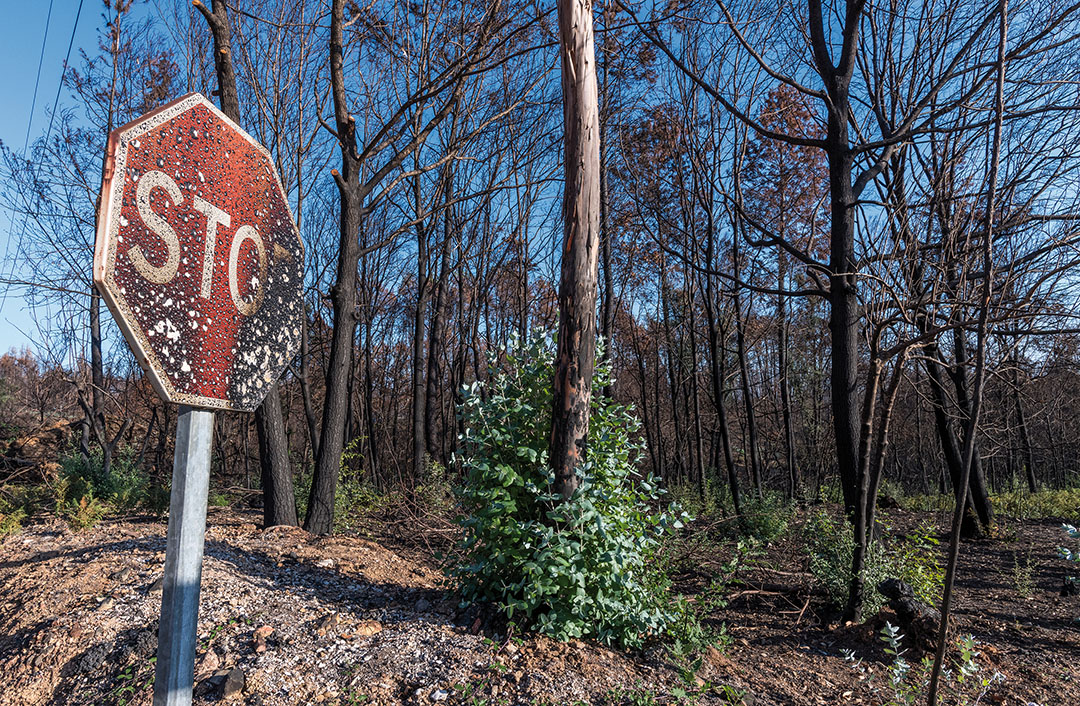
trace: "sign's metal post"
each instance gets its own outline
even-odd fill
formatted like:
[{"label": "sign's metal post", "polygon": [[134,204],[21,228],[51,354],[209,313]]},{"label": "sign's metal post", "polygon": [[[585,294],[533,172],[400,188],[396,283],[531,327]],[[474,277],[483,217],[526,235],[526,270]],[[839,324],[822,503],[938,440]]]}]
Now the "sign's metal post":
[{"label": "sign's metal post", "polygon": [[199,600],[213,430],[213,412],[180,405],[178,416],[163,585],[161,616],[159,626],[157,661],[155,669],[153,706],[188,706],[192,700],[193,679]]}]

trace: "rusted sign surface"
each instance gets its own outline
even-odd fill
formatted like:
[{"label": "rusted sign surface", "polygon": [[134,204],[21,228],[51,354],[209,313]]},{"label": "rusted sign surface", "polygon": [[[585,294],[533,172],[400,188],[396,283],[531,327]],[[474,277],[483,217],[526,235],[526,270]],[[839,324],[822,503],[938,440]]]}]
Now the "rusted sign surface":
[{"label": "rusted sign surface", "polygon": [[112,132],[108,142],[109,160],[102,189],[93,276],[132,349],[164,400],[215,409],[254,410],[299,348],[303,312],[302,293],[303,247],[272,160],[266,150],[199,94],[189,94]]}]

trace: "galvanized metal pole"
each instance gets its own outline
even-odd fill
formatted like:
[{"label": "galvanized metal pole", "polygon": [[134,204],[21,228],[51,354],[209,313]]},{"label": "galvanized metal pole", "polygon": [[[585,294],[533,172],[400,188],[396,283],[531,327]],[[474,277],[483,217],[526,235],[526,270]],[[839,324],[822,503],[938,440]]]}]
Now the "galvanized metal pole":
[{"label": "galvanized metal pole", "polygon": [[154,706],[188,706],[192,700],[193,676],[201,575],[213,430],[213,413],[180,405],[178,414],[165,563],[153,702]]}]

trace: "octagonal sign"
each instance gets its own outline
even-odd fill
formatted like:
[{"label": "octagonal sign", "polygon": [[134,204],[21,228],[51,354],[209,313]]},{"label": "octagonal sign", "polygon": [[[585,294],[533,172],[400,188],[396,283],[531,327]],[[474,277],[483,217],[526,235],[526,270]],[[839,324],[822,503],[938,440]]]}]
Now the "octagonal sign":
[{"label": "octagonal sign", "polygon": [[255,409],[299,348],[303,312],[302,295],[303,246],[269,152],[202,96],[194,92],[113,131],[109,138],[94,259],[94,279],[130,345],[161,396],[167,401],[199,407],[247,411]]}]

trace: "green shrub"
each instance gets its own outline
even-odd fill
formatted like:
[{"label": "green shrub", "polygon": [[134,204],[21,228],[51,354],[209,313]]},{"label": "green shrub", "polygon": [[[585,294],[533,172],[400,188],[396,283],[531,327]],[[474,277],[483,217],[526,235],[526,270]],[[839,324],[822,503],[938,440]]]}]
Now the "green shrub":
[{"label": "green shrub", "polygon": [[702,495],[700,485],[695,482],[686,482],[666,485],[667,490],[671,497],[685,512],[696,518],[713,518],[730,517],[733,513],[730,490],[727,484],[719,481],[714,469],[706,469],[704,495]]},{"label": "green shrub", "polygon": [[734,505],[728,484],[720,482],[710,472],[706,476],[704,497],[697,483],[681,483],[668,488],[674,501],[689,514],[697,518],[728,518],[719,528],[724,535],[730,537],[747,536],[763,541],[771,541],[785,534],[794,513],[794,505],[780,492],[768,491],[760,498],[753,493],[745,493],[742,502],[743,517],[741,523],[734,519]]},{"label": "green shrub", "polygon": [[[368,481],[352,470],[351,462],[362,459],[361,447],[365,437],[355,437],[347,443],[343,451],[339,479],[334,497],[333,532],[355,531],[359,528],[361,519],[384,508],[388,503],[396,499],[395,494],[382,494]],[[294,492],[298,517],[303,519],[306,515],[313,475],[309,467],[303,471],[296,479]]]},{"label": "green shrub", "polygon": [[[907,652],[902,646],[903,636],[898,627],[887,622],[880,632],[879,638],[884,644],[884,651],[891,660],[883,676],[865,667],[852,650],[843,649],[846,661],[851,662],[884,706],[914,706],[925,702],[933,660],[931,655],[925,655],[919,664],[913,666],[903,655]],[[981,653],[976,649],[978,643],[970,634],[956,639],[957,657],[952,660],[952,668],[945,664],[939,684],[939,697],[941,702],[963,706],[977,706],[996,685],[1004,681],[1004,677],[1000,672],[986,673],[978,662]]]},{"label": "green shrub", "polygon": [[88,460],[77,453],[70,453],[60,457],[61,479],[68,479],[69,485],[65,500],[78,499],[81,495],[72,497],[72,493],[87,492],[118,509],[130,509],[140,506],[157,505],[159,501],[151,488],[146,475],[137,464],[133,450],[125,448],[114,456],[106,473],[100,450],[94,449]]},{"label": "green shrub", "polygon": [[[648,633],[661,634],[672,617],[660,594],[649,588],[657,582],[650,560],[667,528],[681,526],[675,516],[654,512],[650,505],[662,495],[652,478],[640,475],[635,466],[642,456],[642,443],[633,439],[641,425],[629,410],[599,395],[593,395],[587,462],[577,470],[582,483],[572,499],[564,500],[552,490],[554,476],[547,459],[552,399],[553,337],[540,332],[525,342],[515,338],[505,350],[505,372],[492,371],[492,381],[482,390],[478,383],[466,386],[460,411],[464,421],[462,465],[468,477],[458,496],[464,514],[457,519],[465,534],[458,547],[462,560],[448,570],[467,602],[493,601],[509,619],[522,620],[532,628],[560,639],[591,636],[602,642],[627,646],[639,645]],[[597,391],[606,383],[607,371],[599,366],[592,384]]]},{"label": "green shrub", "polygon": [[[1080,488],[1048,489],[1030,493],[1025,487],[991,495],[991,502],[999,516],[1015,518],[1020,521],[1035,519],[1054,519],[1074,523],[1080,523]],[[954,497],[950,494],[935,494],[900,498],[901,506],[910,510],[950,512],[954,509]]]},{"label": "green shrub", "polygon": [[136,462],[133,450],[124,448],[112,458],[109,470],[105,469],[100,450],[93,450],[88,460],[74,452],[60,456],[60,477],[52,489],[56,513],[78,529],[95,525],[107,514],[114,511],[124,511],[140,508],[161,512],[168,506],[168,490],[152,483]]},{"label": "green shrub", "polygon": [[[936,549],[938,542],[931,534],[931,526],[923,524],[905,539],[888,543],[881,539],[869,543],[864,567],[864,615],[874,615],[887,600],[876,590],[879,584],[887,578],[898,578],[911,585],[917,599],[933,606],[940,601],[944,578],[944,571],[939,562]],[[850,587],[852,558],[855,544],[851,526],[847,522],[835,520],[823,509],[809,516],[804,529],[810,571],[825,589],[832,604],[838,608],[846,603]]]},{"label": "green shrub", "polygon": [[27,515],[26,510],[22,507],[10,502],[0,495],[0,540],[20,530]]},{"label": "green shrub", "polygon": [[228,507],[231,502],[229,497],[226,493],[218,491],[210,491],[208,494],[208,506],[213,507]]},{"label": "green shrub", "polygon": [[785,497],[782,493],[768,491],[760,498],[753,494],[749,495],[743,504],[743,526],[745,534],[763,541],[770,541],[781,536],[787,531],[788,525],[794,513],[794,507]]},{"label": "green shrub", "polygon": [[945,577],[945,571],[940,562],[938,549],[939,541],[934,535],[934,530],[931,524],[924,522],[899,542],[895,542],[889,555],[892,573],[913,587],[915,598],[929,605],[936,606],[941,600]]},{"label": "green shrub", "polygon": [[110,504],[94,496],[92,492],[88,492],[75,499],[69,500],[62,505],[60,512],[61,516],[75,529],[86,529],[96,525],[110,512]]},{"label": "green shrub", "polygon": [[8,484],[10,485],[0,485],[0,539],[17,532],[21,529],[25,520],[39,510],[42,503],[42,491],[41,486]]}]

